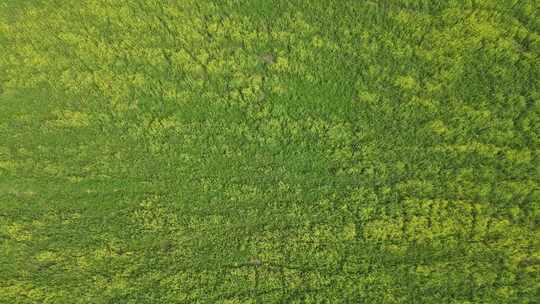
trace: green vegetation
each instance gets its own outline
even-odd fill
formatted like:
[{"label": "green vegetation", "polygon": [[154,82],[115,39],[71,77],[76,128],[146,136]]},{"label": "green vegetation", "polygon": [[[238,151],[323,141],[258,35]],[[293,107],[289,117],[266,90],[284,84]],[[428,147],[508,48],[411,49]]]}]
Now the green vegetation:
[{"label": "green vegetation", "polygon": [[0,0],[0,304],[68,303],[538,303],[540,294],[540,2],[533,0],[212,0],[84,0]]}]

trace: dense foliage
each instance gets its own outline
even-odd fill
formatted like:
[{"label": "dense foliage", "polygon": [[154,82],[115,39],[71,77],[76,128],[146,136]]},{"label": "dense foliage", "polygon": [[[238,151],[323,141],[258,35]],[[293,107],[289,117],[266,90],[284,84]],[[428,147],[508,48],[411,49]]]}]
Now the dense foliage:
[{"label": "dense foliage", "polygon": [[1,0],[0,9],[0,303],[512,303],[538,303],[540,295],[540,2],[533,0],[313,0],[83,0]]}]

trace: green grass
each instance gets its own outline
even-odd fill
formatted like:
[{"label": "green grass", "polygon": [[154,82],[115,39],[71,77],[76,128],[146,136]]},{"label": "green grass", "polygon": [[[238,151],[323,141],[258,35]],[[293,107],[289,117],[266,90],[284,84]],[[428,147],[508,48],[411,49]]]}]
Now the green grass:
[{"label": "green grass", "polygon": [[0,5],[0,304],[57,303],[537,303],[540,296],[540,3],[530,0],[427,1],[292,0],[62,1],[55,0],[3,1]]}]

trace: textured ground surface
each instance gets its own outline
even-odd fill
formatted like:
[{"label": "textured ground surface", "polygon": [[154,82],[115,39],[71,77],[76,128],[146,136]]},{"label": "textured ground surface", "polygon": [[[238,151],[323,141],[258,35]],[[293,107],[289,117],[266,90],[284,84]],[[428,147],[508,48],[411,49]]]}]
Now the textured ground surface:
[{"label": "textured ground surface", "polygon": [[467,1],[237,0],[29,1],[1,0],[0,9],[0,304],[57,303],[537,303],[540,298],[540,3],[533,0],[485,0]]}]

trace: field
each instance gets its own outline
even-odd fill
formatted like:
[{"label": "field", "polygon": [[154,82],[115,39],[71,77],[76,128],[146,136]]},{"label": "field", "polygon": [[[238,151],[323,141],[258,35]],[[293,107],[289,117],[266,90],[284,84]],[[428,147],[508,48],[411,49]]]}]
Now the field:
[{"label": "field", "polygon": [[296,303],[540,303],[540,2],[533,0],[122,0],[0,0],[0,304]]}]

